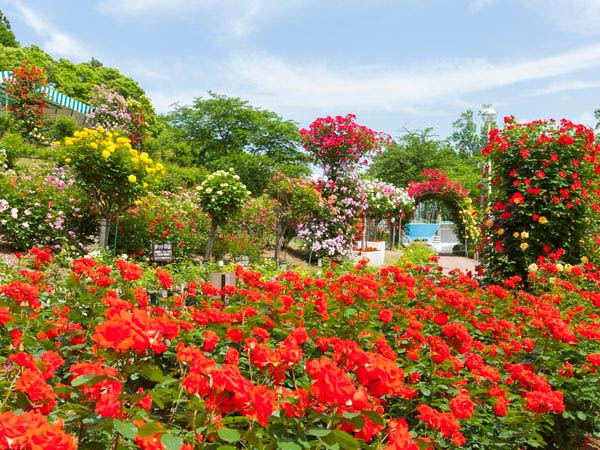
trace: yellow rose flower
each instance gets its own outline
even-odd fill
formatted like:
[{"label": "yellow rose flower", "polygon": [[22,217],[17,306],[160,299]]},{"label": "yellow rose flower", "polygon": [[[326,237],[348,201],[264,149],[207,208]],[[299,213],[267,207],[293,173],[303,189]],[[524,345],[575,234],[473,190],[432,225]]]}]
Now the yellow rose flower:
[{"label": "yellow rose flower", "polygon": [[107,150],[103,150],[102,152],[102,156],[106,159],[110,157],[110,152]]},{"label": "yellow rose flower", "polygon": [[529,237],[529,233],[525,231],[524,231],[522,232],[521,233],[521,239],[527,239]]},{"label": "yellow rose flower", "polygon": [[520,244],[520,248],[523,250],[526,250],[527,249],[529,245],[525,242],[524,242]]},{"label": "yellow rose flower", "polygon": [[97,131],[101,132],[99,133],[104,133],[105,130],[103,126],[99,125],[97,128]]},{"label": "yellow rose flower", "polygon": [[128,181],[131,183],[135,183],[137,181],[137,177],[133,174],[128,176]]},{"label": "yellow rose flower", "polygon": [[544,224],[548,222],[548,219],[546,217],[542,216],[538,219],[538,222],[543,225]]},{"label": "yellow rose flower", "polygon": [[65,163],[69,164],[71,162],[71,158],[68,157],[64,159]]},{"label": "yellow rose flower", "polygon": [[498,229],[497,234],[500,236],[504,234],[505,230],[503,228],[499,228],[501,229]]}]

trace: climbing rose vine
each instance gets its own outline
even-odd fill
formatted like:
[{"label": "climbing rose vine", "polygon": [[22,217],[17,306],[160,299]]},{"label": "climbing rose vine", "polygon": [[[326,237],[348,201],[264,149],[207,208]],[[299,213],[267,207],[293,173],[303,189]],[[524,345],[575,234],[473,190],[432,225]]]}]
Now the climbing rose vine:
[{"label": "climbing rose vine", "polygon": [[329,214],[311,219],[299,229],[299,236],[303,238],[312,251],[318,255],[337,258],[348,254],[352,247],[354,239],[353,227],[366,207],[366,196],[356,170],[358,164],[368,164],[368,158],[372,153],[380,150],[391,141],[390,135],[374,131],[355,122],[356,116],[348,113],[345,117],[340,116],[332,117],[318,118],[306,129],[299,130],[301,143],[310,154],[313,160],[322,166],[324,178],[319,184],[322,196],[331,200]]},{"label": "climbing rose vine", "polygon": [[46,109],[46,94],[40,89],[47,84],[47,82],[45,70],[36,67],[25,61],[22,66],[15,68],[13,72],[13,76],[4,80],[6,84],[6,92],[11,97],[8,108],[12,113],[23,137],[34,140],[39,138],[39,129],[44,125],[44,113]]},{"label": "climbing rose vine", "polygon": [[564,119],[559,122],[552,120],[540,120],[522,124],[516,122],[513,117],[506,117],[504,129],[491,130],[488,144],[483,150],[483,155],[490,159],[492,187],[488,210],[483,225],[485,236],[483,244],[484,267],[489,280],[497,280],[512,275],[527,276],[529,266],[549,260],[576,263],[583,257],[598,257],[598,246],[600,242],[597,236],[599,205],[598,201],[600,168],[597,163],[598,147],[594,140],[593,130]]},{"label": "climbing rose vine", "polygon": [[109,131],[116,130],[127,131],[131,128],[132,118],[128,106],[127,100],[114,89],[108,88],[104,85],[97,85],[92,88],[92,96],[90,100],[90,104],[94,109],[86,117],[86,121],[89,127],[94,128],[100,126]]},{"label": "climbing rose vine", "polygon": [[420,182],[410,182],[408,188],[408,193],[414,199],[415,203],[431,200],[436,200],[442,203],[449,212],[452,222],[456,225],[456,229],[459,237],[463,243],[466,239],[471,242],[476,242],[479,238],[478,214],[472,205],[472,201],[468,194],[468,190],[464,188],[459,181],[455,182],[449,179],[443,171],[427,169],[423,171],[424,180]]}]

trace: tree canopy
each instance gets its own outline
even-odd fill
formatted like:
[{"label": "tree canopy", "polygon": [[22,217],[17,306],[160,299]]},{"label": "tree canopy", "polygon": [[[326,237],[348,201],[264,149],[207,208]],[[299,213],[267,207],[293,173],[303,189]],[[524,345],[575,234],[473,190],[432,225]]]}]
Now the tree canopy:
[{"label": "tree canopy", "polygon": [[19,47],[19,44],[14,33],[13,32],[9,21],[7,17],[0,11],[0,44],[4,46],[11,47]]},{"label": "tree canopy", "polygon": [[[209,92],[209,98],[196,97],[192,105],[177,105],[166,117],[166,123],[172,127],[174,137],[181,141],[188,143],[191,149],[193,164],[206,167],[212,170],[233,167],[255,194],[263,189],[267,180],[248,179],[250,175],[242,166],[251,165],[262,168],[261,172],[269,177],[278,170],[296,176],[309,174],[308,157],[300,148],[297,124],[282,118],[273,112],[253,107],[245,100]],[[222,166],[227,161],[228,167]]]},{"label": "tree canopy", "polygon": [[479,163],[479,158],[473,157],[466,153],[457,153],[448,140],[434,137],[432,128],[428,128],[424,130],[408,131],[380,154],[374,157],[368,169],[368,174],[372,177],[399,187],[406,187],[412,181],[423,181],[423,171],[427,169],[434,169],[443,170],[451,180],[460,181],[470,192],[475,197],[478,193],[478,184],[481,179],[481,169]]}]

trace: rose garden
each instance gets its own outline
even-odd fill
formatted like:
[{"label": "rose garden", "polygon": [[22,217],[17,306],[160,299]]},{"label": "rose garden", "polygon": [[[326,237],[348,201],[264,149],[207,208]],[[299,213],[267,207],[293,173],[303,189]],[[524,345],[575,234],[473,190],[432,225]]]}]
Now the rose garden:
[{"label": "rose garden", "polygon": [[[44,144],[37,136],[44,119],[43,72],[25,64],[4,82],[14,100],[3,113],[11,122],[0,142],[0,238],[17,258],[0,262],[0,446],[11,449],[381,449],[583,449],[600,436],[600,269],[598,145],[591,129],[564,119],[518,123],[511,117],[489,132],[481,153],[488,171],[482,176],[481,200],[440,170],[428,170],[404,187],[367,178],[360,168],[391,145],[391,137],[358,124],[355,115],[319,118],[298,133],[297,140],[322,175],[316,180],[280,171],[269,177],[262,192],[252,192],[234,168],[223,165],[188,182],[174,175],[146,139],[142,110],[105,88],[96,88],[96,108],[83,126]],[[370,246],[383,226],[390,249],[419,204],[431,201],[442,204],[466,248],[475,249],[480,264],[476,273],[442,272],[434,252],[419,243],[399,247],[403,255],[392,265],[370,266]],[[302,248],[307,264],[291,268],[280,256],[293,244]],[[169,243],[168,262],[152,258],[155,243]],[[214,273],[235,277],[235,283],[211,283]]]}]

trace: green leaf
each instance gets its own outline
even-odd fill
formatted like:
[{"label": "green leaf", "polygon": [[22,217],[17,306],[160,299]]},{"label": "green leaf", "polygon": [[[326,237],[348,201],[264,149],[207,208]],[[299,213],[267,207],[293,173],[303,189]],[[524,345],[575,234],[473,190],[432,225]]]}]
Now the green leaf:
[{"label": "green leaf", "polygon": [[137,437],[138,433],[138,427],[132,423],[128,422],[123,422],[120,420],[114,420],[113,426],[116,431],[128,439],[133,440]]},{"label": "green leaf", "polygon": [[107,378],[106,376],[102,375],[96,375],[92,374],[90,375],[83,375],[76,378],[72,380],[71,385],[75,387],[80,386],[90,386],[94,385]]},{"label": "green leaf", "polygon": [[183,440],[181,437],[177,436],[167,433],[166,433],[161,436],[161,439],[160,439],[166,450],[180,450],[183,444]]},{"label": "green leaf", "polygon": [[165,430],[159,426],[156,422],[148,422],[141,426],[138,431],[138,435],[141,437],[148,437],[153,435],[161,431]]},{"label": "green leaf", "polygon": [[386,424],[385,423],[382,416],[376,412],[374,411],[361,411],[362,414],[370,420],[376,425],[380,426],[384,426]]},{"label": "green leaf", "polygon": [[307,431],[307,434],[313,436],[319,437],[323,437],[329,435],[332,431],[333,430],[322,428],[312,428]]},{"label": "green leaf", "polygon": [[145,378],[150,381],[159,382],[164,381],[165,377],[163,373],[158,366],[150,364],[141,367],[139,373]]},{"label": "green leaf", "polygon": [[586,420],[587,416],[585,412],[581,411],[577,411],[576,414],[577,418],[583,421]]},{"label": "green leaf", "polygon": [[290,440],[283,440],[278,442],[278,448],[279,448],[283,450],[302,450],[302,446],[301,446],[295,442]]},{"label": "green leaf", "polygon": [[353,308],[348,308],[344,313],[344,317],[349,318],[350,318],[356,315],[357,314],[357,310]]},{"label": "green leaf", "polygon": [[227,428],[223,428],[218,430],[218,434],[221,439],[227,442],[234,443],[234,442],[238,442],[241,438],[241,436],[238,430]]},{"label": "green leaf", "polygon": [[359,442],[352,436],[346,432],[336,429],[331,431],[336,439],[336,441],[340,444],[341,448],[349,450],[359,449]]},{"label": "green leaf", "polygon": [[244,438],[252,447],[256,449],[261,450],[265,447],[262,441],[254,432],[255,431],[249,431],[244,434]]}]

